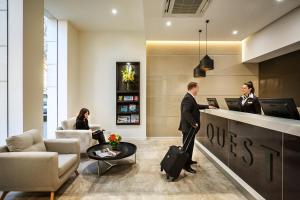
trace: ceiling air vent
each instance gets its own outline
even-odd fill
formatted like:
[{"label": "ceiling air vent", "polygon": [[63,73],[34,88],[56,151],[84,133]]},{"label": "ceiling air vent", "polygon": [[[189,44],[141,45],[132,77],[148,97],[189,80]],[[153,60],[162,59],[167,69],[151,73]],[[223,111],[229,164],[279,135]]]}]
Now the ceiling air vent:
[{"label": "ceiling air vent", "polygon": [[202,16],[207,9],[211,1],[212,0],[165,0],[163,15],[165,17],[197,17]]}]

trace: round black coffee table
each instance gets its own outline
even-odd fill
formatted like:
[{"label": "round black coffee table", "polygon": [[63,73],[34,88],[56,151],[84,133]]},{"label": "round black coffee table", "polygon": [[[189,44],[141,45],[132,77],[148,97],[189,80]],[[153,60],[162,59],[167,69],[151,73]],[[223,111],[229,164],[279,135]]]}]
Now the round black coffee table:
[{"label": "round black coffee table", "polygon": [[[134,155],[134,163],[136,163],[136,152],[137,148],[134,144],[126,142],[120,142],[117,147],[116,151],[117,151],[121,152],[117,155],[113,157],[101,157],[96,155],[95,152],[96,151],[108,148],[111,149],[111,147],[108,143],[102,144],[98,144],[91,147],[87,149],[87,154],[90,159],[92,159],[97,160],[98,164],[98,175],[100,176],[104,173],[106,172],[114,166],[118,165],[116,164],[114,164],[109,161],[114,161],[129,157],[133,155]],[[109,167],[103,170],[100,164],[102,162],[108,165]]]}]

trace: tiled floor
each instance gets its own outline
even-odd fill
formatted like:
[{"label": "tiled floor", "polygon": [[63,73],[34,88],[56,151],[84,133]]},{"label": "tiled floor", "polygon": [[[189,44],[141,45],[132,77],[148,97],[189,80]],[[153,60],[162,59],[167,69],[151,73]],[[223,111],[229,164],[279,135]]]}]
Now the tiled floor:
[{"label": "tiled floor", "polygon": [[[247,200],[226,177],[195,147],[194,158],[199,163],[193,167],[197,170],[197,174],[182,173],[179,179],[174,182],[167,181],[165,175],[160,172],[160,162],[170,145],[180,143],[180,139],[149,139],[145,141],[130,141],[138,145],[137,158],[137,163],[134,165],[134,157],[123,160],[120,165],[115,167],[101,177],[97,177],[97,166],[95,160],[82,159],[79,170],[80,174],[78,177],[73,176],[56,194],[56,198],[62,200],[72,200],[79,199],[86,200],[95,199],[116,200],[120,199],[155,200],[178,199],[183,200],[187,199],[206,200]],[[34,200],[49,199],[49,193],[29,193],[13,192],[8,194],[5,200],[24,200],[30,199]]]}]

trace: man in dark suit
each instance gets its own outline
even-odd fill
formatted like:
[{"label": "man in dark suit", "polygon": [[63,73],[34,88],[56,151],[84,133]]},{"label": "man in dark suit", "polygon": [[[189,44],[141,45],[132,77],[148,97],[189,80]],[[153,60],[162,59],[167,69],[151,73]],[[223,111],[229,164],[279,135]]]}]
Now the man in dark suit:
[{"label": "man in dark suit", "polygon": [[[188,91],[182,100],[181,105],[181,118],[180,123],[179,130],[182,131],[183,137],[183,142],[187,140],[188,142],[191,138],[191,142],[188,147],[186,146],[189,144],[185,143],[183,146],[184,150],[187,147],[187,151],[189,155],[189,158],[184,168],[187,171],[191,173],[196,173],[196,171],[190,166],[193,164],[197,164],[197,162],[192,160],[193,149],[194,147],[195,134],[192,134],[196,128],[196,132],[198,132],[200,127],[200,111],[198,110],[203,109],[214,108],[213,106],[205,105],[200,105],[196,102],[195,98],[198,94],[199,88],[198,84],[195,82],[190,82],[187,87]],[[191,128],[191,127],[195,128],[192,131]],[[189,135],[190,129],[191,133]]]}]

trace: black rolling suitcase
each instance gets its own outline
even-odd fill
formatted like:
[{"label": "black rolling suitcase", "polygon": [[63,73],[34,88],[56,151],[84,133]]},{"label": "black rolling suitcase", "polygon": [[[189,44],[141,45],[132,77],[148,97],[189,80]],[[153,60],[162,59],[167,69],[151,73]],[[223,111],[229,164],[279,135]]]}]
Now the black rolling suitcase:
[{"label": "black rolling suitcase", "polygon": [[[190,144],[193,137],[187,137],[187,138],[184,142],[184,144],[187,142],[188,145],[184,145],[182,145],[187,147],[184,150],[183,147],[173,145],[169,147],[169,149],[167,153],[164,157],[160,164],[161,166],[161,171],[165,171],[167,176],[167,179],[171,178],[171,181],[173,181],[178,178],[189,156],[186,150]],[[196,133],[196,129],[195,128],[191,128],[188,134],[194,134]],[[192,138],[189,141],[188,138]]]}]

